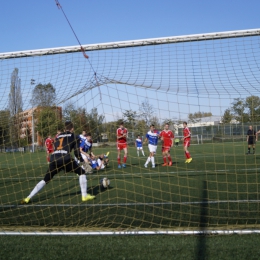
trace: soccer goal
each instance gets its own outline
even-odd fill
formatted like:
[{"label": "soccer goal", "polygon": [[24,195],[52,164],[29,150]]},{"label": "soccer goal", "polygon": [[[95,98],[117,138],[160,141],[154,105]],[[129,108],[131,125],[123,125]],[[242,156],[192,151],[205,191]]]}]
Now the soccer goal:
[{"label": "soccer goal", "polygon": [[[89,57],[85,58],[78,46],[0,53],[0,90],[1,94],[0,125],[0,212],[0,224],[7,234],[8,230],[27,231],[65,230],[79,233],[122,234],[185,233],[236,232],[259,229],[259,167],[260,153],[257,142],[249,147],[246,141],[247,130],[251,124],[254,131],[260,130],[259,95],[260,71],[260,29],[222,32],[86,45],[82,46]],[[72,172],[60,172],[26,204],[20,204],[21,200],[27,197],[38,182],[44,178],[48,167],[45,140],[49,136],[54,139],[58,130],[63,131],[65,121],[73,121],[75,134],[81,134],[83,130],[91,134],[94,143],[93,154],[108,154],[109,162],[103,170],[93,169],[93,173],[87,175],[87,192],[97,198],[82,203],[78,176]],[[144,165],[150,155],[147,142],[143,144],[144,154],[138,153],[135,142],[138,136],[144,141],[152,123],[158,133],[164,129],[166,122],[179,140],[178,146],[172,146],[170,156],[162,154],[162,140],[158,139],[157,150],[154,156],[155,164]],[[125,157],[123,149],[118,159],[117,140],[117,130],[122,120],[128,131],[128,151]],[[184,143],[182,139],[189,129],[192,141]],[[109,188],[105,188],[100,185],[104,177],[110,180]],[[171,160],[171,165],[163,166],[164,160]],[[119,159],[126,167],[118,167]],[[187,129],[183,129],[183,122],[187,122]]]}]

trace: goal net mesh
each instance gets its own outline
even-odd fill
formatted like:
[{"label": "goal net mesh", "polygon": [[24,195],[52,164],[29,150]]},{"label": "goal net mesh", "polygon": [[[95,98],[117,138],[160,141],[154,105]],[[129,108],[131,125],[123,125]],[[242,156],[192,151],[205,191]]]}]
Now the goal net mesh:
[{"label": "goal net mesh", "polygon": [[[1,149],[0,166],[0,225],[6,227],[71,227],[107,229],[144,229],[207,228],[224,229],[257,227],[259,223],[259,166],[260,154],[257,143],[255,150],[251,147],[249,156],[246,135],[250,124],[255,131],[260,130],[260,104],[259,97],[260,75],[260,30],[241,31],[206,34],[91,45],[83,45],[90,59],[84,58],[78,46],[7,53],[0,53],[0,145]],[[109,154],[109,166],[102,170],[95,170],[87,176],[88,193],[95,195],[97,199],[82,203],[78,176],[70,172],[61,172],[25,205],[20,205],[20,201],[28,196],[37,183],[42,180],[48,167],[44,142],[49,134],[54,138],[57,130],[66,120],[72,120],[75,125],[75,132],[80,135],[83,130],[92,133],[94,154]],[[170,128],[180,141],[171,148],[172,166],[163,167],[162,145],[160,140],[155,157],[156,168],[143,167],[149,154],[147,144],[142,145],[145,156],[135,148],[135,140],[139,134],[143,141],[151,123],[158,130],[162,130],[166,121],[170,123]],[[128,155],[125,168],[118,169],[116,139],[116,130],[123,119],[128,130]],[[183,146],[183,121],[187,121],[192,134],[190,152],[193,161],[186,164]],[[51,85],[55,91],[50,94],[47,88],[36,97],[32,93],[40,84],[45,87]],[[101,189],[99,182],[104,177],[110,178],[109,189]],[[41,105],[42,100],[52,100],[50,104]],[[50,114],[42,113],[49,108]]]}]

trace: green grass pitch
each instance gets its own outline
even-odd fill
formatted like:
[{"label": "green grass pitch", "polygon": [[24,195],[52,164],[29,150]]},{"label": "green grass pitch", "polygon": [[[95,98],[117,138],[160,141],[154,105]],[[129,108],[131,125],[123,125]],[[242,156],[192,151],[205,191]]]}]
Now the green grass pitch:
[{"label": "green grass pitch", "polygon": [[[129,147],[129,152],[126,169],[117,169],[117,152],[114,147],[104,148],[96,148],[93,152],[98,153],[110,151],[110,164],[108,168],[88,176],[88,192],[97,196],[95,200],[87,203],[81,201],[81,196],[78,178],[73,172],[65,174],[61,172],[41,191],[36,195],[28,205],[19,205],[20,200],[27,196],[38,181],[42,179],[47,169],[47,165],[44,152],[30,153],[19,153],[1,154],[0,161],[0,192],[1,196],[0,209],[1,215],[0,220],[1,226],[50,227],[78,227],[101,230],[114,229],[146,229],[203,228],[208,227],[212,228],[241,226],[246,227],[259,224],[259,195],[260,183],[259,172],[260,152],[253,155],[246,155],[247,147],[245,142],[232,142],[196,145],[191,145],[190,150],[193,161],[189,164],[184,163],[185,159],[182,146],[172,148],[173,167],[162,167],[162,158],[159,146],[156,157],[156,168],[144,168],[144,164],[147,157],[137,156],[135,147]],[[111,187],[104,191],[100,190],[99,181],[103,177],[108,177],[111,181]],[[147,146],[144,152],[148,155]]]}]

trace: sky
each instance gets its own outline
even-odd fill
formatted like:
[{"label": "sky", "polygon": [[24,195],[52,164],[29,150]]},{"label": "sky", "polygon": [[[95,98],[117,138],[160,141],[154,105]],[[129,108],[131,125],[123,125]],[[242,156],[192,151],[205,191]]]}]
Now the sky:
[{"label": "sky", "polygon": [[[58,0],[82,44],[87,44],[151,38],[192,34],[237,30],[260,28],[260,20],[259,16],[260,4],[260,0],[156,0],[97,0],[93,1],[87,0]],[[11,1],[1,1],[0,32],[1,30],[0,53],[5,52],[47,48],[76,45],[78,44],[70,28],[61,11],[57,8],[55,0],[13,0]]]},{"label": "sky", "polygon": [[[94,1],[84,0],[58,0],[61,6],[73,28],[81,44],[91,44],[173,36],[228,31],[260,28],[260,20],[259,16],[260,0],[160,0],[156,1],[152,0],[98,0]],[[41,49],[77,45],[78,43],[72,31],[61,10],[57,8],[55,0],[13,0],[13,1],[1,1],[0,32],[1,30],[0,53],[16,51]],[[199,98],[195,99],[175,95],[171,98],[165,99],[163,94],[158,93],[155,98],[148,90],[142,91],[130,89],[124,86],[124,93],[129,92],[124,101],[129,101],[125,109],[130,109],[134,106],[129,100],[131,96],[141,95],[140,103],[146,97],[150,97],[160,106],[167,103],[169,115],[174,113],[174,118],[181,118],[180,112],[184,111],[189,101],[189,105],[186,114],[200,110],[207,112],[210,108],[214,115],[220,115],[229,104],[233,97],[232,95],[225,104],[222,98],[217,99]],[[112,96],[120,90],[116,86],[113,93],[112,87],[108,87],[104,90],[104,97],[101,104],[99,96],[99,88],[88,94],[98,100],[93,102],[93,106],[103,107],[103,111],[109,110],[109,106],[114,108],[109,113],[120,117],[122,113],[121,105],[115,105],[117,97]],[[89,105],[85,96],[81,96],[76,102]],[[9,65],[9,70],[6,74],[6,82],[10,79],[9,75],[13,67]],[[0,90],[6,83],[0,78]],[[170,101],[177,103],[177,107],[171,108]],[[30,100],[29,90],[24,99]],[[28,83],[31,76],[28,72],[26,82]],[[196,77],[190,79],[196,86]],[[26,69],[20,68],[20,72],[25,73]],[[25,82],[24,77],[21,82]]]}]

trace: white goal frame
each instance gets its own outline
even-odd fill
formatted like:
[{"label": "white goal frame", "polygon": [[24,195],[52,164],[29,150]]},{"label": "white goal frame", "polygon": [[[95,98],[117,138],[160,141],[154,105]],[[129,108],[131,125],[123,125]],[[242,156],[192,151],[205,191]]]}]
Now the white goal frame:
[{"label": "white goal frame", "polygon": [[[83,48],[86,52],[98,50],[113,49],[132,47],[146,46],[153,45],[174,43],[189,42],[197,41],[214,40],[229,38],[236,38],[250,36],[260,36],[260,28],[257,29],[255,29],[232,31],[220,32],[200,34],[189,35],[179,36],[172,36],[168,37],[154,38],[135,40],[114,42],[94,44],[82,45]],[[39,49],[35,50],[19,51],[14,52],[0,53],[0,59],[6,59],[24,57],[48,55],[67,53],[80,52],[82,51],[80,46],[79,45],[75,46],[61,47],[53,48]]]},{"label": "white goal frame", "polygon": [[[114,49],[133,47],[147,46],[173,43],[192,42],[223,39],[230,38],[235,38],[251,36],[260,36],[260,28],[255,29],[243,30],[209,33],[177,36],[145,39],[124,41],[82,45],[83,49],[87,52],[99,50]],[[189,234],[193,235],[204,234],[251,234],[260,233],[260,230],[247,229],[221,230],[188,230],[178,231],[178,227],[176,227],[176,231],[172,230],[167,231],[163,230],[149,231],[151,230],[132,230],[116,232],[109,232],[105,231],[93,232],[46,232],[37,231],[33,232],[25,232],[1,231],[0,235],[156,235],[160,234],[179,235]],[[62,47],[31,50],[0,53],[0,59],[2,60],[6,59],[28,57],[49,55],[71,53],[81,52],[81,46],[74,46]],[[193,135],[193,140],[197,139],[197,144],[202,144],[203,142],[202,135]],[[181,139],[181,136],[175,136],[178,137]]]}]

